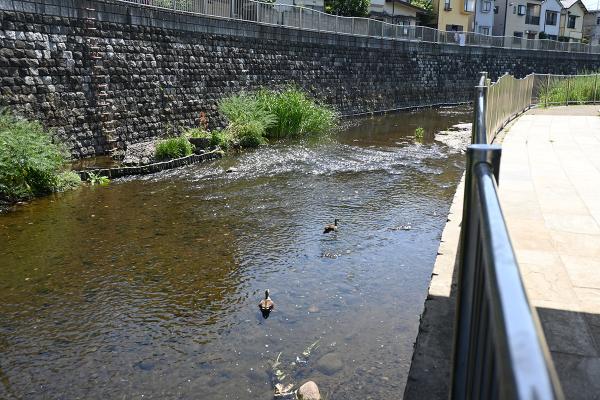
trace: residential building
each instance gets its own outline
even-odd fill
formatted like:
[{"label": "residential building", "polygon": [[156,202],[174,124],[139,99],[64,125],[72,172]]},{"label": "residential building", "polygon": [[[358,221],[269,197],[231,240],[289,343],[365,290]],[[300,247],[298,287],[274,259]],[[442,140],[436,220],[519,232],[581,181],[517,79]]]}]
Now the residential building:
[{"label": "residential building", "polygon": [[276,2],[279,4],[295,5],[310,8],[321,11],[324,11],[324,0],[277,0]]},{"label": "residential building", "polygon": [[583,29],[583,35],[587,40],[589,44],[594,45],[600,45],[600,10],[587,11],[589,12],[584,16]]},{"label": "residential building", "polygon": [[370,5],[369,16],[372,18],[395,24],[415,26],[417,21],[417,15],[421,13],[425,13],[426,11],[405,1],[399,0],[372,0]]},{"label": "residential building", "polygon": [[566,41],[574,41],[578,42],[582,40],[583,36],[583,23],[584,17],[587,12],[585,5],[579,0],[563,0],[561,3],[563,7],[561,14],[559,33],[559,37],[564,39]]},{"label": "residential building", "polygon": [[473,31],[477,33],[488,35],[492,35],[492,33],[494,22],[494,0],[476,0],[475,8],[474,27]]},{"label": "residential building", "polygon": [[560,34],[561,13],[564,8],[560,0],[497,0],[494,15],[494,25],[493,34],[497,36],[511,36],[517,38],[512,41],[518,41],[518,38],[535,39],[542,39],[546,38],[556,40]]},{"label": "residential building", "polygon": [[438,22],[437,26],[439,30],[454,31],[472,31],[474,26],[474,21],[476,4],[476,0],[433,0],[433,9],[438,13]]},{"label": "residential building", "polygon": [[494,28],[494,35],[501,36],[512,36],[518,38],[536,39],[541,30],[542,0],[501,0],[497,2],[498,10],[495,15]]},{"label": "residential building", "polygon": [[557,40],[559,35],[560,18],[562,9],[562,5],[559,0],[547,0],[542,3],[541,12],[542,21],[540,27],[540,32],[538,36],[541,39],[548,39]]}]

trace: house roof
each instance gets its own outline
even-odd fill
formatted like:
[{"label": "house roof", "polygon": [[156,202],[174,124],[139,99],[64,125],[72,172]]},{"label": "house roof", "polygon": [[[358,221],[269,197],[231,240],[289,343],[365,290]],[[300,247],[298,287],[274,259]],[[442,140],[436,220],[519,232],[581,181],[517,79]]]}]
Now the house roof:
[{"label": "house roof", "polygon": [[583,2],[580,0],[561,0],[561,3],[564,8],[567,9],[571,8],[571,7],[577,3],[581,4],[580,5],[584,10],[587,14],[587,9]]},{"label": "house roof", "polygon": [[600,2],[599,4],[598,0],[582,0],[588,12],[600,10]]}]

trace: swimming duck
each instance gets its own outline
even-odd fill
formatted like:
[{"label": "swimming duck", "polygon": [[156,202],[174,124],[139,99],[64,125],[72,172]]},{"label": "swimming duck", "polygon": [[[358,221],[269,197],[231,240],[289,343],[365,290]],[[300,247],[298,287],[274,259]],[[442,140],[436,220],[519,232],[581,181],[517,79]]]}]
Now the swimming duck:
[{"label": "swimming duck", "polygon": [[265,298],[259,302],[258,307],[263,311],[271,311],[274,307],[274,303],[269,296],[269,289],[265,290]]},{"label": "swimming duck", "polygon": [[323,233],[325,234],[326,233],[334,232],[338,230],[338,219],[335,219],[333,224],[329,224],[325,225]]}]

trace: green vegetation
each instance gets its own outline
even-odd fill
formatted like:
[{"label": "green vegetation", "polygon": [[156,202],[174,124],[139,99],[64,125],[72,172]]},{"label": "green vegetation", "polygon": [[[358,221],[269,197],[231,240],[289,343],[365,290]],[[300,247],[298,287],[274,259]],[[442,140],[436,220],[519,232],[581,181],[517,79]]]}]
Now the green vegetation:
[{"label": "green vegetation", "polygon": [[93,172],[88,172],[88,174],[89,180],[91,185],[100,185],[104,186],[109,184],[110,183],[110,179],[108,177],[97,174]]},{"label": "green vegetation", "polygon": [[569,78],[555,77],[543,83],[540,89],[540,94],[539,103],[544,106],[551,105],[556,105],[575,104],[580,104],[588,102],[592,102],[600,98],[600,79],[596,80],[598,78],[594,75]]},{"label": "green vegetation", "polygon": [[366,17],[368,14],[369,8],[371,1],[369,0],[325,0],[325,12],[336,15],[351,17]]},{"label": "green vegetation", "polygon": [[165,160],[183,157],[191,155],[193,151],[194,147],[189,141],[187,137],[183,136],[171,138],[161,141],[156,145],[155,156],[158,160]]},{"label": "green vegetation", "polygon": [[67,152],[63,147],[52,142],[50,134],[37,122],[27,121],[4,112],[0,112],[0,197],[10,201],[16,201],[46,194],[67,190],[78,186],[80,182],[79,178],[75,173],[68,171],[63,171],[63,166],[67,158]]},{"label": "green vegetation", "polygon": [[312,100],[303,92],[295,88],[289,88],[280,92],[262,90],[257,93],[257,98],[259,106],[275,116],[275,124],[267,128],[267,138],[280,138],[292,136],[304,136],[310,134],[321,134],[331,130],[335,122],[335,114],[330,108]]},{"label": "green vegetation", "polygon": [[420,127],[417,127],[415,130],[414,135],[415,133],[415,139],[419,141],[423,140],[425,131],[424,128]]},{"label": "green vegetation", "polygon": [[268,90],[261,90],[255,93],[242,93],[230,96],[222,100],[219,104],[219,111],[229,120],[229,125],[226,130],[220,133],[222,141],[238,141],[242,147],[254,147],[267,143],[268,139],[276,139],[324,133],[330,130],[334,126],[336,115],[331,109],[312,100],[303,92],[295,88],[289,88],[280,92]]},{"label": "green vegetation", "polygon": [[202,127],[197,127],[199,128],[192,128],[188,129],[184,132],[184,136],[188,138],[209,138],[211,137],[211,133]]}]

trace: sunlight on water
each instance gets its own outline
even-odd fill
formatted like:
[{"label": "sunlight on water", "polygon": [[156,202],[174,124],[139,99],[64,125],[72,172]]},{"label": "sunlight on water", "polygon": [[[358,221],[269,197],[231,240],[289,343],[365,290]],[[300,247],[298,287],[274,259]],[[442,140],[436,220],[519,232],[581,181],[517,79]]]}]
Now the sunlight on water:
[{"label": "sunlight on water", "polygon": [[[0,398],[133,398],[272,399],[275,381],[285,373],[284,382],[316,381],[327,399],[401,398],[420,314],[446,214],[464,164],[460,150],[434,140],[434,134],[469,120],[469,110],[444,108],[363,119],[326,140],[275,144],[215,161],[141,177],[114,181],[107,187],[86,187],[74,192],[37,200],[0,218]],[[268,319],[263,319],[256,305],[268,287],[277,306]],[[323,225],[336,218],[340,220],[338,233],[322,235]],[[417,125],[425,128],[426,136],[422,145],[411,138]],[[271,367],[279,356],[279,375]],[[238,172],[225,173],[233,165]],[[302,354],[314,343],[309,355]]]}]

